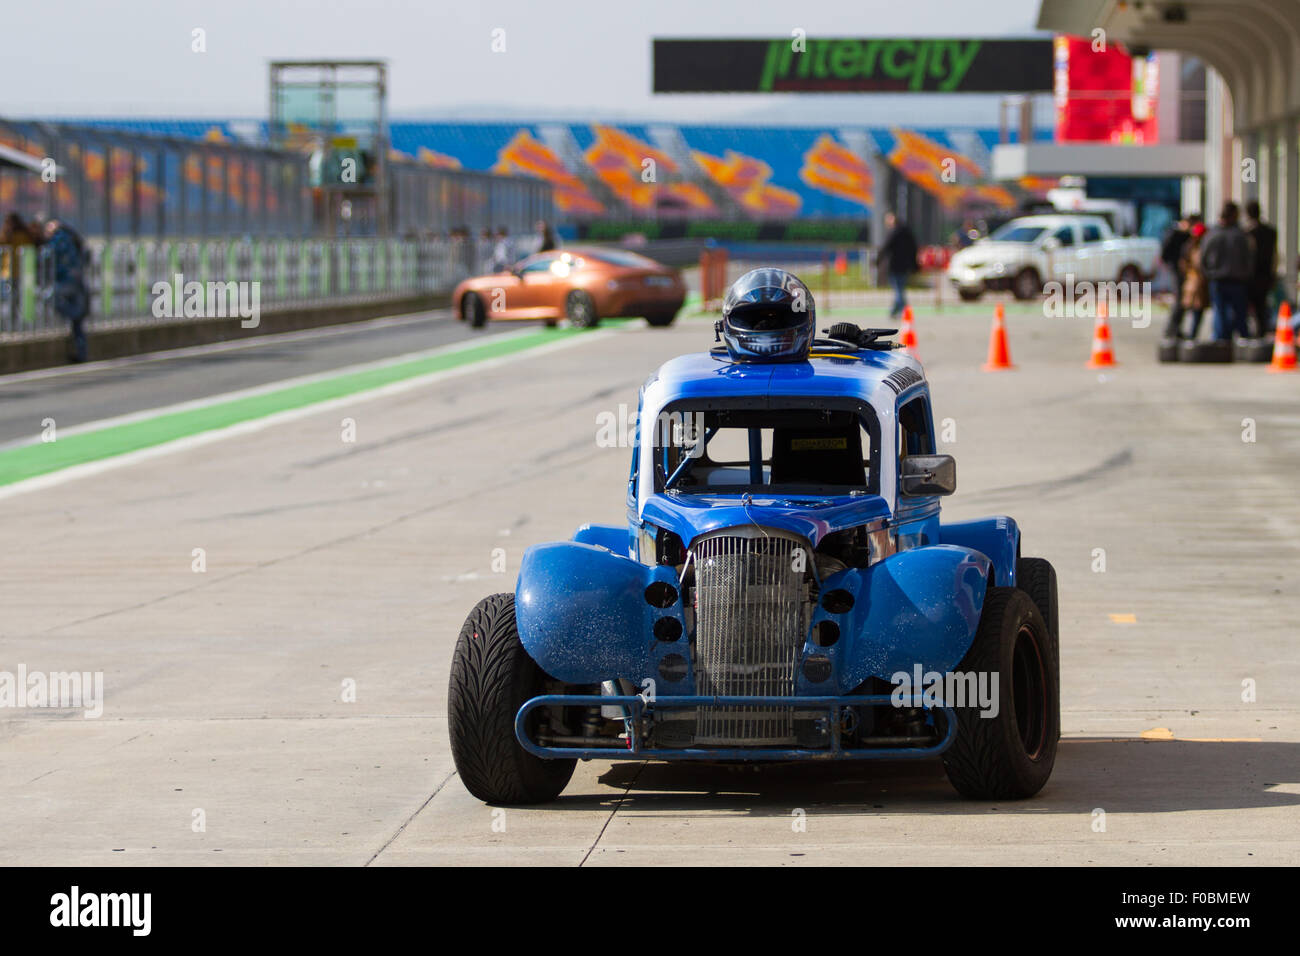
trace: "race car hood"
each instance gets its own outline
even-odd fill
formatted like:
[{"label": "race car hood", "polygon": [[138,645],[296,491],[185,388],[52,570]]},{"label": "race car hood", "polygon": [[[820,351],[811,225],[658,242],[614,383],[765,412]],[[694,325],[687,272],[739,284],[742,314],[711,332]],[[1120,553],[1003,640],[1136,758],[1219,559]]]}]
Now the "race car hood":
[{"label": "race car hood", "polygon": [[640,517],[645,521],[673,532],[688,546],[700,535],[730,527],[754,525],[785,530],[808,538],[814,547],[828,534],[890,517],[890,510],[885,499],[877,495],[822,497],[795,495],[752,495],[661,494],[653,495],[646,500]]}]

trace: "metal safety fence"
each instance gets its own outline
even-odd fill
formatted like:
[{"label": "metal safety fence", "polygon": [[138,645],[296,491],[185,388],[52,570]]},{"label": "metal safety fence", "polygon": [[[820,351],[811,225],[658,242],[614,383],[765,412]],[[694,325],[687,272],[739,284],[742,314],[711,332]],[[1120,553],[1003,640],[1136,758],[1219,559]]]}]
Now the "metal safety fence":
[{"label": "metal safety fence", "polygon": [[[90,240],[85,243],[88,261],[82,273],[89,302],[88,330],[225,317],[254,306],[261,312],[316,306],[372,303],[450,291],[461,278],[486,270],[489,248],[471,239],[344,239]],[[36,246],[0,247],[0,341],[65,333],[69,325],[57,305],[61,289],[50,257]]]}]

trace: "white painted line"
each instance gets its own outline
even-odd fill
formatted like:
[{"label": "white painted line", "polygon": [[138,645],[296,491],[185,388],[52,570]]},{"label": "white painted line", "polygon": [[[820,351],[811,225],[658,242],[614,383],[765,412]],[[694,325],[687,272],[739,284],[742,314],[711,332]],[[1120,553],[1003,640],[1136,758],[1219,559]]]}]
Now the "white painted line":
[{"label": "white painted line", "polygon": [[[42,490],[84,477],[88,477],[144,461],[210,444],[233,437],[250,434],[317,414],[361,402],[403,393],[467,373],[500,366],[524,358],[540,355],[608,337],[633,327],[625,326],[617,329],[599,330],[513,353],[407,379],[333,399],[169,441],[147,448],[66,468],[0,487],[0,500],[28,492]],[[496,336],[491,341],[499,341],[507,336]]]}]

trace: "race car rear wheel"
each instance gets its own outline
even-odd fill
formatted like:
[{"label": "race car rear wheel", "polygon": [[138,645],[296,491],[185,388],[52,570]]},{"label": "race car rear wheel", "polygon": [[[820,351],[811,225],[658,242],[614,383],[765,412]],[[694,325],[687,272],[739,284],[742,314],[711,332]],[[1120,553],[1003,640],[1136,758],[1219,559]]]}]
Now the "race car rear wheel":
[{"label": "race car rear wheel", "polygon": [[[547,676],[525,650],[517,633],[514,594],[498,593],[481,600],[471,612],[461,630],[454,653],[449,686],[448,711],[452,758],[466,788],[477,798],[492,804],[532,804],[555,800],[570,779],[577,761],[570,759],[541,759],[522,749],[515,735],[514,724],[519,707],[531,698],[547,692]],[[538,722],[543,718],[540,710],[532,712]]]},{"label": "race car rear wheel", "polygon": [[467,293],[464,297],[462,303],[462,315],[467,324],[474,328],[482,328],[486,325],[487,319],[486,309],[482,298],[474,293]]},{"label": "race car rear wheel", "polygon": [[566,315],[572,325],[578,328],[591,328],[596,326],[599,320],[594,302],[588,294],[580,290],[576,290],[568,294],[566,301]]},{"label": "race car rear wheel", "polygon": [[1060,728],[1058,659],[1045,622],[1031,596],[1020,589],[992,587],[988,591],[975,640],[956,670],[975,674],[991,688],[996,678],[997,715],[983,716],[981,708],[972,700],[956,708],[958,725],[955,739],[942,758],[950,782],[964,797],[983,800],[1020,799],[1036,794],[1050,777],[1056,754]]}]

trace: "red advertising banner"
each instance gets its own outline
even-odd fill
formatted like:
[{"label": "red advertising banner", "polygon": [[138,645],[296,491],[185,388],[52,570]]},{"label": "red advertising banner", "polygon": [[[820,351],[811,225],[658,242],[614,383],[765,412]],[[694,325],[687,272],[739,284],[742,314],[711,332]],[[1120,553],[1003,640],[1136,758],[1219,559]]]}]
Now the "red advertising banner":
[{"label": "red advertising banner", "polygon": [[1098,142],[1118,144],[1155,144],[1158,138],[1156,107],[1158,79],[1155,56],[1134,57],[1118,46],[1109,45],[1096,49],[1093,39],[1057,35],[1054,41],[1054,90],[1056,113],[1056,141],[1061,142]]}]

